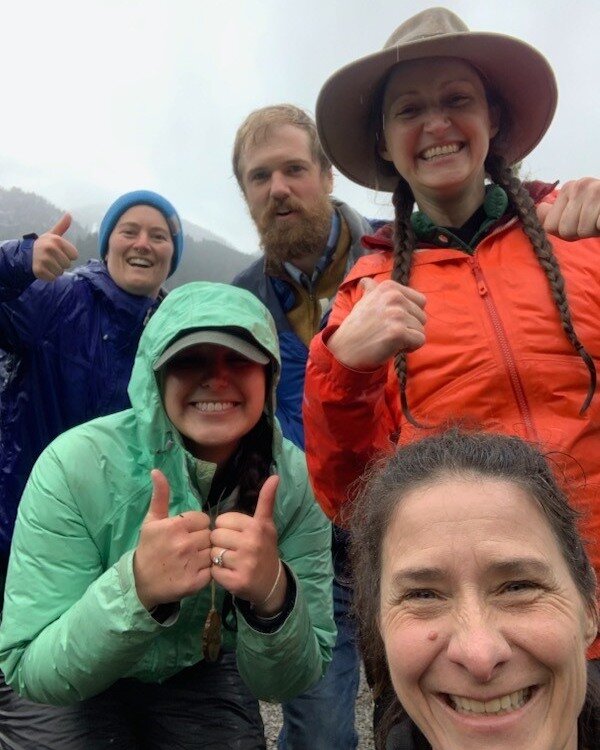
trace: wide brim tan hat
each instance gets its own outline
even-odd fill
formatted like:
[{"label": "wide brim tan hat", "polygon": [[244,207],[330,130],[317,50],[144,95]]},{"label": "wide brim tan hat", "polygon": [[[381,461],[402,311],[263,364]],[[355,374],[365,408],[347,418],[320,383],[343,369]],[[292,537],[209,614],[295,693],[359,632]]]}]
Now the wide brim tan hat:
[{"label": "wide brim tan hat", "polygon": [[316,106],[317,127],[323,149],[336,168],[353,182],[376,190],[393,191],[398,183],[398,175],[393,165],[383,160],[377,153],[376,133],[381,119],[380,105],[383,85],[392,68],[398,63],[422,58],[451,57],[466,61],[475,67],[483,76],[485,85],[499,96],[506,107],[510,118],[510,130],[503,134],[497,149],[510,165],[520,161],[538,144],[551,123],[557,105],[557,88],[553,71],[543,55],[525,42],[508,36],[494,33],[471,32],[460,18],[445,8],[432,8],[419,13],[397,28],[380,51],[346,65],[331,76],[321,89]]}]

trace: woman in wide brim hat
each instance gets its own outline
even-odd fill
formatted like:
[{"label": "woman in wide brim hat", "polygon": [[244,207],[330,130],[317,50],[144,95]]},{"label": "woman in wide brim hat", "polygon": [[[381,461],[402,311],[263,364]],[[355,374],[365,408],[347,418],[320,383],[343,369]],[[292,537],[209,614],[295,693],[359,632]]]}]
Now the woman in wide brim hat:
[{"label": "woman in wide brim hat", "polygon": [[[352,180],[375,189],[393,191],[394,222],[362,242],[374,252],[360,259],[340,288],[326,329],[313,340],[308,364],[304,405],[307,457],[317,498],[329,516],[344,524],[343,510],[352,507],[348,489],[375,454],[419,437],[425,428],[464,418],[486,428],[519,435],[572,458],[563,460],[566,476],[588,480],[575,502],[587,511],[583,533],[595,541],[600,523],[600,507],[593,497],[593,486],[600,484],[600,398],[595,397],[597,360],[600,355],[600,276],[598,265],[597,213],[587,239],[569,242],[545,231],[536,212],[541,203],[557,206],[564,200],[551,184],[522,184],[512,166],[533,149],[549,127],[558,100],[553,72],[543,56],[524,42],[499,34],[471,32],[453,13],[437,7],[419,14],[400,26],[381,51],[358,60],[336,72],[324,85],[317,103],[317,124],[324,149],[335,166]],[[600,570],[600,554],[591,550],[596,569]]]},{"label": "woman in wide brim hat", "polygon": [[553,72],[543,55],[523,41],[498,33],[473,32],[454,14],[442,8],[425,10],[398,27],[385,44],[382,50],[350,63],[331,76],[321,89],[317,104],[317,122],[321,143],[335,166],[352,181],[377,190],[394,191],[398,182],[398,173],[391,163],[381,158],[376,142],[381,131],[382,95],[388,77],[399,63],[427,58],[455,58],[469,63],[482,78],[487,92],[495,94],[505,106],[511,123],[504,123],[502,137],[494,146],[510,165],[518,162],[533,150],[550,126],[557,105],[557,87]]}]

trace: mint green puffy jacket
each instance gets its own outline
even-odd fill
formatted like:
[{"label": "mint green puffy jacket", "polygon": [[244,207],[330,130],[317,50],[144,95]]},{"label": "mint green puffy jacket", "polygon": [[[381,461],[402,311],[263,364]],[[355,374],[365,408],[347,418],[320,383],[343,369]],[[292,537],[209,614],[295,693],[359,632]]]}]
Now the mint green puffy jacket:
[{"label": "mint green puffy jacket", "polygon": [[[111,416],[99,418],[64,433],[47,448],[36,463],[21,501],[11,552],[2,625],[0,629],[0,665],[10,686],[31,700],[55,704],[69,704],[101,692],[122,676],[159,682],[202,659],[202,630],[210,605],[210,587],[182,600],[179,613],[173,624],[159,624],[142,606],[136,594],[132,564],[134,551],[151,496],[150,469],[157,467],[165,473],[171,486],[170,514],[199,509],[198,497],[191,488],[186,453],[179,436],[165,415],[152,365],[170,342],[184,331],[201,327],[237,326],[246,329],[271,355],[273,364],[272,393],[266,410],[272,416],[279,363],[277,336],[270,313],[251,293],[225,285],[200,282],[183,286],[169,294],[147,326],[141,339],[129,387],[132,408]],[[280,555],[295,575],[297,592],[292,611],[278,631],[267,634],[253,629],[238,610],[236,634],[223,630],[224,643],[235,648],[241,675],[257,698],[283,701],[307,689],[321,676],[330,658],[335,635],[331,592],[330,525],[313,499],[302,452],[283,438],[273,418],[273,453],[276,473],[280,476],[274,518],[277,529]],[[225,591],[218,587],[219,607]]]}]

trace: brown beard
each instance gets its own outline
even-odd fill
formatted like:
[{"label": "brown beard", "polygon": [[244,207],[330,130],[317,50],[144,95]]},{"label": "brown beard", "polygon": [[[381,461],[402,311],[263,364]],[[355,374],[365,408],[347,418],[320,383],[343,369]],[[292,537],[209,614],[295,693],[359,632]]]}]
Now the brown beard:
[{"label": "brown beard", "polygon": [[[332,206],[328,195],[324,195],[308,208],[293,197],[289,197],[283,201],[271,200],[260,216],[254,218],[260,237],[260,242],[267,260],[280,263],[297,260],[312,255],[319,256],[324,252],[331,227]],[[281,207],[298,212],[296,220],[288,224],[284,222],[278,223],[276,216]]]}]

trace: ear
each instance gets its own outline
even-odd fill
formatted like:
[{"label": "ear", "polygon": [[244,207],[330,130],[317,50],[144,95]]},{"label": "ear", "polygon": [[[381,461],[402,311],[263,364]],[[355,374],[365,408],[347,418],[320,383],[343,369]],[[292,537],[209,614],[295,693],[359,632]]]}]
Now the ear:
[{"label": "ear", "polygon": [[326,170],[321,170],[321,173],[323,185],[326,190],[328,194],[331,194],[333,190],[333,186],[334,180],[332,167]]},{"label": "ear", "polygon": [[598,610],[597,603],[595,602],[586,607],[584,627],[584,635],[586,644],[589,648],[598,635]]},{"label": "ear", "polygon": [[495,105],[491,105],[489,108],[490,132],[490,140],[494,138],[498,133],[500,129],[500,110],[499,106]]},{"label": "ear", "polygon": [[377,137],[377,149],[380,156],[385,160],[389,162],[393,161],[387,147],[387,143],[383,128]]}]

